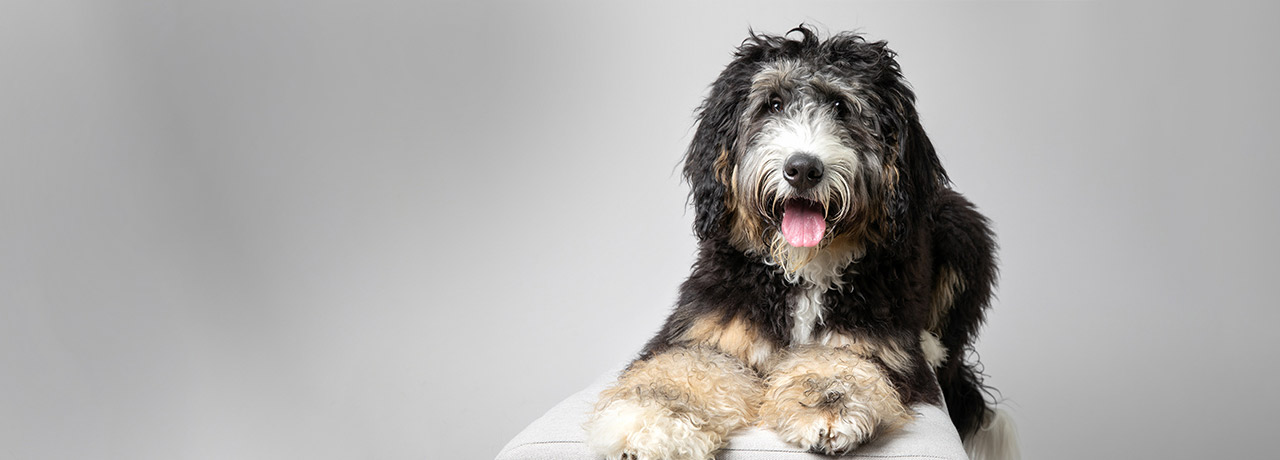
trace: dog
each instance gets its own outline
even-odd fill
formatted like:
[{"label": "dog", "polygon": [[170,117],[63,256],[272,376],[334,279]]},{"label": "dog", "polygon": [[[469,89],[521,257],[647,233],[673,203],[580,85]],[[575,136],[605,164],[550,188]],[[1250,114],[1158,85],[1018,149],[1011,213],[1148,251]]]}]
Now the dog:
[{"label": "dog", "polygon": [[589,446],[609,459],[711,459],[735,430],[754,425],[770,428],[786,441],[819,454],[838,455],[912,422],[911,404],[944,404],[968,451],[975,456],[1000,457],[1016,451],[1008,414],[988,403],[972,345],[990,301],[997,274],[994,236],[987,219],[954,189],[918,119],[914,96],[886,42],[870,42],[856,33],[840,33],[822,40],[811,26],[803,25],[780,36],[751,33],[713,84],[698,112],[696,132],[684,158],[683,175],[689,185],[699,251],[690,276],[680,287],[677,304],[659,332],[600,398],[585,426]]}]

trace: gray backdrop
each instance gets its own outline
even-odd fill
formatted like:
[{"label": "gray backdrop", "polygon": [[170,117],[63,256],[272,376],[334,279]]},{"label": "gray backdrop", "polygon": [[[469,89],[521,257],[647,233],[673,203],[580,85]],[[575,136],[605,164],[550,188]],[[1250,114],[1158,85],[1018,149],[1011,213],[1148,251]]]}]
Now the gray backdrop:
[{"label": "gray backdrop", "polygon": [[803,22],[889,40],[919,96],[923,120],[956,184],[995,221],[1003,250],[1000,293],[979,347],[986,367],[1020,425],[1028,458],[1195,458],[1263,455],[1276,429],[1277,304],[1280,116],[1280,9],[1273,4],[945,3],[675,3],[671,4],[210,1],[49,1],[0,5],[0,457],[67,459],[491,458],[512,435],[553,404],[631,357],[661,323],[693,258],[694,242],[676,167],[691,133],[693,110],[748,29],[778,33]]}]

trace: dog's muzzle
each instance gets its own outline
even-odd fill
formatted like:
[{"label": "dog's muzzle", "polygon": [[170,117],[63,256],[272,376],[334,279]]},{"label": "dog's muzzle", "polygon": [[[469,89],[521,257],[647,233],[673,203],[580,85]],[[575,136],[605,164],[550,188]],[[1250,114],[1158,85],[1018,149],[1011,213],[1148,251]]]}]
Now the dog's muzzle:
[{"label": "dog's muzzle", "polygon": [[807,153],[797,153],[790,156],[784,164],[784,176],[786,181],[800,193],[807,191],[822,181],[825,169],[821,160],[815,156]]},{"label": "dog's muzzle", "polygon": [[[815,201],[798,197],[785,200],[780,230],[789,244],[795,247],[816,247],[824,236],[826,228],[825,211],[822,205]],[[822,182],[825,171],[824,163],[816,156],[806,153],[796,153],[788,157],[783,166],[783,176],[797,194],[803,194]]]}]

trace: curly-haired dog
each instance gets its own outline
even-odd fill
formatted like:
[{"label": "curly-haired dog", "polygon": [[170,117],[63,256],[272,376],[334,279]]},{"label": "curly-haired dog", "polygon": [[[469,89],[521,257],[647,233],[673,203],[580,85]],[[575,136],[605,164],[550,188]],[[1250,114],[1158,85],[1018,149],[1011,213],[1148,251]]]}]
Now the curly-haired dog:
[{"label": "curly-haired dog", "polygon": [[751,35],[713,85],[703,107],[682,171],[691,188],[699,256],[665,325],[612,387],[604,391],[586,427],[591,447],[611,459],[710,459],[736,429],[759,423],[793,444],[827,454],[843,453],[913,420],[912,403],[945,403],[971,454],[1012,438],[1006,418],[987,404],[975,362],[964,359],[983,320],[996,276],[993,236],[985,218],[954,190],[917,118],[913,97],[887,44],[846,32],[823,40],[804,25],[783,36]]}]

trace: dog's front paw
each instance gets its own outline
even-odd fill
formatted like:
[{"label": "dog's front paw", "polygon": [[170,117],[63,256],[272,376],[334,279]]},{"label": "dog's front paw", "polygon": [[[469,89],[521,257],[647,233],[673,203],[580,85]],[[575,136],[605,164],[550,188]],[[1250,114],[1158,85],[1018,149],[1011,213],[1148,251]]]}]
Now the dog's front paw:
[{"label": "dog's front paw", "polygon": [[880,433],[901,426],[911,419],[911,415],[897,400],[895,394],[884,394],[875,388],[861,385],[846,376],[830,377],[810,376],[797,385],[772,388],[761,411],[764,424],[775,431],[785,441],[816,452],[827,454],[845,453],[870,440]]},{"label": "dog's front paw", "polygon": [[797,410],[780,423],[776,423],[771,427],[784,441],[806,448],[811,451],[831,455],[845,453],[870,440],[876,432],[877,422],[873,414],[863,410],[833,410],[834,408],[812,408],[804,407]]},{"label": "dog's front paw", "polygon": [[706,421],[698,420],[691,414],[677,414],[665,407],[652,401],[643,402],[630,399],[617,399],[598,409],[584,427],[587,432],[587,445],[610,460],[709,460],[713,458],[712,453],[723,443],[720,435],[702,428]]},{"label": "dog's front paw", "polygon": [[912,414],[900,401],[897,393],[877,366],[846,349],[828,349],[813,347],[797,349],[790,356],[780,361],[766,379],[767,388],[760,412],[762,425],[776,432],[785,441],[813,451],[828,454],[845,453],[870,440],[880,433],[900,427],[912,419]]}]

